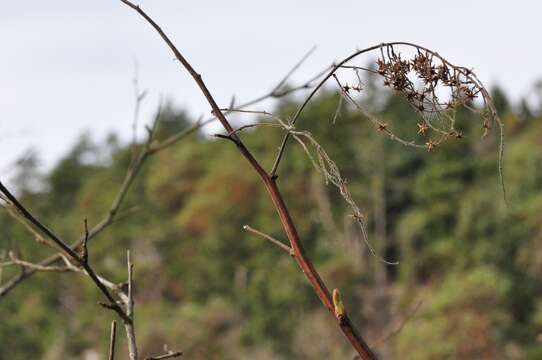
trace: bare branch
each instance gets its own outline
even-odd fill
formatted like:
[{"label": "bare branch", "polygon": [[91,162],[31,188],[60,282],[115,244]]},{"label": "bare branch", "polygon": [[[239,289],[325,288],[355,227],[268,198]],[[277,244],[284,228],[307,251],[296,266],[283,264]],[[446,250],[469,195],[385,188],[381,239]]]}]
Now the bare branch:
[{"label": "bare branch", "polygon": [[235,129],[234,131],[227,135],[228,136],[232,134],[241,132],[247,129],[252,128],[265,126],[274,127],[279,127],[283,128],[283,126],[279,124],[266,122],[259,122],[255,123],[247,124]]},{"label": "bare branch", "polygon": [[138,360],[138,353],[134,325],[134,310],[133,287],[133,266],[131,262],[130,253],[127,249],[127,259],[128,281],[128,297],[126,305],[126,314],[130,321],[124,321],[125,328],[128,342],[128,346],[129,356],[130,360]]},{"label": "bare branch", "polygon": [[15,197],[0,181],[0,192],[2,192],[9,201],[21,215],[24,219],[28,221],[46,235],[64,252],[75,259],[79,259],[79,256],[61,239],[55,234],[32,215]]},{"label": "bare branch", "polygon": [[[23,268],[21,272],[17,275],[13,277],[10,279],[0,287],[0,297],[1,297],[8,293],[17,286],[36,272],[36,270],[26,270],[26,268]],[[57,255],[55,253],[55,260],[56,262],[56,257]],[[44,263],[40,263],[40,265],[45,266],[47,265],[41,265]]]},{"label": "bare branch", "polygon": [[[409,141],[402,138],[398,136],[390,130],[388,125],[381,120],[377,118],[377,116],[373,114],[368,111],[357,102],[348,92],[344,91],[344,89],[338,78],[333,73],[333,77],[336,81],[338,85],[341,90],[341,95],[349,101],[358,110],[373,123],[376,127],[378,131],[386,133],[390,138],[392,140],[396,141],[404,146],[408,146],[416,148],[426,148],[426,146],[422,144],[418,144],[413,141]],[[444,139],[443,137],[439,143]],[[448,134],[445,135],[448,136]]]},{"label": "bare branch", "polygon": [[[4,262],[6,255],[6,251],[4,250],[3,249],[0,253],[0,261]],[[0,284],[2,284],[3,280],[3,267],[4,266],[0,265]]]},{"label": "bare branch", "polygon": [[159,360],[173,358],[182,356],[184,354],[181,352],[170,352],[165,354],[157,356],[147,357],[146,360]]},{"label": "bare branch", "polygon": [[133,79],[134,97],[134,111],[132,127],[132,160],[135,160],[137,156],[137,151],[136,147],[137,143],[137,129],[139,118],[140,108],[143,101],[147,93],[148,92],[144,90],[140,92],[139,88],[138,73],[138,64],[136,60],[134,62],[134,75]]},{"label": "bare branch", "polygon": [[257,235],[267,240],[268,240],[283,250],[287,252],[290,256],[295,256],[295,252],[293,252],[292,248],[286,245],[282,242],[274,238],[269,235],[255,229],[254,229],[248,225],[243,225],[243,229],[247,231]]},{"label": "bare branch", "polygon": [[275,87],[270,93],[274,93],[278,91],[288,80],[295,71],[300,68],[305,61],[313,54],[316,49],[316,46],[314,46],[296,63],[284,77]]},{"label": "bare branch", "polygon": [[111,323],[110,341],[109,354],[108,359],[110,360],[114,360],[115,355],[116,331],[116,321],[113,320]]},{"label": "bare branch", "polygon": [[[150,145],[152,141],[153,131],[160,116],[160,106],[159,111],[152,128],[149,132],[147,141],[143,150],[135,161],[128,170],[122,183],[116,195],[106,216],[96,225],[90,231],[86,230],[84,235],[69,246],[73,253],[86,241],[87,242],[99,234],[115,221],[125,215],[119,214],[119,210],[127,194],[137,175],[140,171],[149,155],[155,152],[150,150]],[[29,269],[11,279],[0,288],[0,298],[7,294],[19,284],[34,274],[36,269]],[[45,259],[38,264],[41,266],[49,266],[62,259],[61,254],[55,254]],[[28,229],[34,232],[32,226]]]},{"label": "bare branch", "polygon": [[387,334],[384,336],[375,341],[371,346],[373,348],[377,347],[386,342],[393,337],[400,333],[401,331],[408,322],[408,321],[414,317],[423,303],[423,301],[419,301],[416,305],[401,321],[396,327]]},{"label": "bare branch", "polygon": [[2,263],[0,263],[0,267],[11,265],[18,265],[28,269],[32,269],[36,271],[43,272],[64,272],[73,271],[73,268],[68,266],[43,266],[39,264],[36,264],[18,259],[12,251],[8,253],[11,261]]},{"label": "bare branch", "polygon": [[84,269],[87,275],[88,275],[98,288],[108,300],[113,308],[121,318],[125,318],[126,315],[122,309],[117,305],[115,300],[106,286],[102,282],[98,276],[90,266],[69,246],[58,236],[30,213],[0,181],[0,191],[8,198],[10,202],[23,217],[47,236],[51,240],[72,260]]},{"label": "bare branch", "polygon": [[173,358],[182,356],[183,354],[183,352],[179,351],[172,351],[168,349],[167,345],[166,344],[164,347],[164,354],[156,356],[153,356],[145,358],[145,360],[160,360]]},{"label": "bare branch", "polygon": [[82,260],[86,263],[88,263],[88,237],[89,239],[88,224],[86,217],[84,220],[84,238],[82,248]]}]

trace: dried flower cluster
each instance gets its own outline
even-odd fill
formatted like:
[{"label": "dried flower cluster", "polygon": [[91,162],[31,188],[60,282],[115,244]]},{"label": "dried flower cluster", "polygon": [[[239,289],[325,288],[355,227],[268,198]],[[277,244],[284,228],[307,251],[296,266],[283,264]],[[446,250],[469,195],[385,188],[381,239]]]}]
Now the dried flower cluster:
[{"label": "dried flower cluster", "polygon": [[[417,53],[412,60],[405,60],[395,52],[393,46],[386,46],[386,53],[381,47],[381,57],[377,60],[378,72],[384,79],[384,85],[403,94],[412,106],[420,113],[426,121],[422,124],[418,124],[419,129],[418,134],[425,135],[432,128],[443,135],[452,136],[456,138],[461,138],[463,134],[454,128],[455,118],[455,109],[462,106],[474,109],[471,105],[481,92],[482,88],[475,80],[470,78],[471,70],[449,65],[434,53],[417,49]],[[449,129],[437,128],[432,119],[436,118],[435,113],[449,122]],[[481,113],[482,126],[485,130],[489,128],[489,119],[486,112]],[[448,99],[440,100],[438,93],[445,89],[444,96]],[[431,151],[432,142],[428,142],[427,148]],[[414,80],[418,80],[422,86],[415,84]]]},{"label": "dried flower cluster", "polygon": [[[335,71],[331,74],[338,84],[344,97],[374,123],[378,131],[387,133],[391,139],[408,146],[424,148],[428,151],[434,151],[439,144],[449,139],[461,139],[463,134],[456,126],[456,114],[458,109],[463,108],[478,114],[484,137],[490,128],[492,123],[496,122],[501,130],[501,142],[500,159],[502,160],[503,125],[497,115],[489,93],[476,76],[470,69],[452,64],[437,53],[417,45],[408,43],[396,42],[377,46],[355,53],[337,65],[335,69],[350,69],[354,71],[358,81],[358,86],[350,86],[340,80]],[[420,116],[420,120],[417,124],[417,134],[422,137],[424,141],[403,139],[392,131],[389,125],[381,120],[375,115],[367,111],[351,94],[352,90],[358,92],[362,91],[360,71],[366,71],[382,77],[385,86],[402,95]],[[379,50],[380,55],[376,61],[376,66],[375,70],[357,66],[345,64],[363,53]],[[401,46],[411,50],[415,53],[408,59],[395,49]],[[481,102],[481,106],[475,104],[476,99]]]}]

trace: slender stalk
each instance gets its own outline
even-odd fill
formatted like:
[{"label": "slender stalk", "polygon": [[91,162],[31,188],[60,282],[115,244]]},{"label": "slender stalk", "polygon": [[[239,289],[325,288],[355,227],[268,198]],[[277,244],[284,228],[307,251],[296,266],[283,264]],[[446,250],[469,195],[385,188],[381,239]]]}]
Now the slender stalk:
[{"label": "slender stalk", "polygon": [[247,225],[246,225],[242,228],[247,231],[257,235],[269,241],[283,250],[289,254],[293,256],[295,256],[295,254],[291,248],[280,241],[274,238],[269,235],[255,229]]},{"label": "slender stalk", "polygon": [[108,359],[110,360],[114,360],[115,353],[116,333],[116,321],[112,321],[111,325],[110,342],[109,355]]},{"label": "slender stalk", "polygon": [[128,282],[128,297],[126,305],[126,313],[129,320],[124,322],[128,344],[129,360],[138,360],[138,352],[136,339],[134,325],[134,311],[133,288],[133,266],[131,262],[130,252],[131,251],[127,250],[127,260]]},{"label": "slender stalk", "polygon": [[144,360],[160,360],[169,359],[182,356],[183,354],[182,352],[178,351],[169,351],[166,353],[161,355],[148,357]]}]

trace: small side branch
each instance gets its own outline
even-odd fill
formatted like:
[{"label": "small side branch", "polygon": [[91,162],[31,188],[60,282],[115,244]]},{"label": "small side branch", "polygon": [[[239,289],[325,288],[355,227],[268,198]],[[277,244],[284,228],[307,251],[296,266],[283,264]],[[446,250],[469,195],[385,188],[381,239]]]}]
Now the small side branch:
[{"label": "small side branch", "polygon": [[283,250],[287,252],[290,256],[295,256],[295,252],[293,251],[291,247],[276,239],[267,234],[264,233],[253,228],[248,225],[244,225],[243,228],[245,230],[252,233],[269,241]]},{"label": "small side branch", "polygon": [[125,328],[128,342],[128,346],[129,356],[130,360],[138,360],[138,353],[135,333],[134,324],[134,311],[133,288],[133,266],[131,262],[130,253],[127,249],[127,259],[128,281],[128,297],[126,305],[126,312],[128,320],[124,321]]},{"label": "small side branch", "polygon": [[109,354],[108,359],[110,360],[114,360],[115,353],[116,333],[116,321],[112,321],[111,326],[110,341]]},{"label": "small side branch", "polygon": [[179,357],[183,355],[183,352],[179,351],[172,351],[167,349],[167,346],[165,346],[164,349],[165,353],[161,355],[153,356],[145,358],[145,360],[160,360],[174,358]]},{"label": "small side branch", "polygon": [[10,258],[10,261],[2,263],[0,263],[0,267],[12,265],[18,265],[26,269],[31,269],[35,271],[42,272],[65,272],[72,271],[74,267],[68,266],[44,266],[39,264],[35,264],[27,261],[22,260],[16,257],[14,253],[10,251],[8,254]]},{"label": "small side branch", "polygon": [[83,243],[82,246],[82,260],[86,263],[88,263],[88,241],[89,237],[88,224],[86,217],[84,220],[84,230],[85,230]]},{"label": "small side branch", "polygon": [[371,346],[371,347],[375,348],[388,341],[393,337],[400,333],[404,327],[416,314],[423,303],[423,301],[419,301],[413,309],[409,313],[405,315],[401,322],[392,330],[388,333],[382,337],[376,340]]}]

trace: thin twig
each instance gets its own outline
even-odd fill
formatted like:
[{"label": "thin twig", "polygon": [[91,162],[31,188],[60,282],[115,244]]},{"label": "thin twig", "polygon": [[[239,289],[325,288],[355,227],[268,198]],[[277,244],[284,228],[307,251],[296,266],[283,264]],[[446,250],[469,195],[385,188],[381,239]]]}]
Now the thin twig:
[{"label": "thin twig", "polygon": [[287,81],[290,77],[314,52],[316,49],[316,45],[314,45],[290,70],[284,77],[276,86],[273,90],[273,93],[279,90]]},{"label": "thin twig", "polygon": [[116,333],[116,321],[113,320],[111,323],[111,327],[110,340],[109,354],[108,359],[110,360],[114,360],[115,353]]},{"label": "thin twig", "polygon": [[129,320],[124,322],[128,342],[128,346],[129,356],[130,360],[138,360],[138,353],[134,325],[134,310],[133,287],[133,266],[131,262],[130,253],[127,249],[127,260],[128,282],[128,300],[126,304],[126,313]]},{"label": "thin twig", "polygon": [[88,237],[89,239],[88,224],[86,217],[84,220],[84,238],[82,246],[82,258],[85,263],[88,263]]},{"label": "thin twig", "polygon": [[0,267],[11,265],[18,265],[30,269],[41,272],[66,272],[74,270],[68,266],[44,266],[25,261],[17,258],[14,253],[10,251],[9,256],[11,261],[2,263],[1,262]]},{"label": "thin twig", "polygon": [[141,92],[139,91],[138,72],[138,64],[136,59],[134,62],[134,72],[133,83],[135,104],[134,105],[134,111],[132,127],[132,161],[136,160],[137,154],[137,128],[139,120],[140,107],[147,93],[145,90]]},{"label": "thin twig", "polygon": [[[4,250],[0,252],[0,261],[4,262],[6,255],[6,251]],[[2,284],[3,280],[3,267],[4,266],[0,265],[0,285]]]},{"label": "thin twig", "polygon": [[273,127],[279,127],[283,128],[283,126],[279,124],[266,122],[259,122],[255,123],[247,124],[235,129],[234,131],[227,135],[228,136],[229,136],[234,133],[238,133],[250,128],[266,126]]},{"label": "thin twig", "polygon": [[183,354],[183,352],[179,351],[171,351],[166,349],[166,353],[161,355],[153,356],[145,358],[145,360],[160,360],[173,358],[182,356]]},{"label": "thin twig", "polygon": [[371,346],[373,348],[377,347],[386,342],[391,338],[395,336],[402,331],[402,330],[409,320],[413,318],[416,314],[423,303],[423,299],[416,304],[416,305],[402,320],[394,329],[387,334],[380,338],[375,341]]},{"label": "thin twig", "polygon": [[268,240],[292,256],[295,256],[295,254],[292,249],[292,248],[288,246],[282,242],[274,238],[269,235],[257,230],[253,228],[248,225],[243,225],[243,229],[247,231],[257,235],[267,240]]}]

